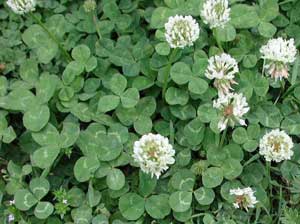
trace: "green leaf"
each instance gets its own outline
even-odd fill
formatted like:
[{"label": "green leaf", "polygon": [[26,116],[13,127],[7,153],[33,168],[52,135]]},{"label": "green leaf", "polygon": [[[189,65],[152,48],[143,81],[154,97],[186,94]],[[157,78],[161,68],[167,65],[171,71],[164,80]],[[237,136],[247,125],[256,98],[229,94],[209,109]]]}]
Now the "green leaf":
[{"label": "green leaf", "polygon": [[2,134],[2,140],[3,142],[9,144],[7,143],[11,143],[16,137],[16,134],[12,126],[10,126],[6,128]]},{"label": "green leaf", "polygon": [[127,48],[123,47],[115,47],[109,54],[109,58],[112,63],[118,66],[125,66],[134,64],[134,59],[131,53]]},{"label": "green leaf", "polygon": [[93,157],[84,157],[86,156],[79,158],[76,162],[74,168],[74,175],[76,179],[80,182],[84,182],[87,181],[93,176],[94,172],[98,169],[100,164],[97,158]]},{"label": "green leaf", "polygon": [[101,139],[107,137],[106,135],[106,131],[105,127],[100,124],[96,123],[91,123],[86,130],[80,132],[80,135],[76,143],[84,155],[88,155],[92,157],[96,157],[99,153],[98,149],[99,150],[101,143]]},{"label": "green leaf", "polygon": [[90,180],[87,194],[87,199],[90,206],[90,207],[94,207],[98,205],[100,201],[102,196],[100,192],[96,190],[95,191],[92,184],[92,180],[91,182]]},{"label": "green leaf", "polygon": [[0,76],[0,96],[2,96],[6,95],[8,86],[8,82],[5,76]]},{"label": "green leaf", "polygon": [[169,199],[169,204],[173,211],[178,212],[184,212],[188,210],[191,206],[192,200],[192,192],[182,191],[179,191],[172,193]]},{"label": "green leaf", "polygon": [[223,179],[223,172],[221,168],[215,167],[210,167],[204,172],[202,176],[202,180],[204,187],[211,188],[217,187],[218,186],[222,183]]},{"label": "green leaf", "polygon": [[34,210],[34,215],[39,219],[45,219],[47,218],[53,213],[54,209],[53,205],[49,202],[38,202],[38,203]]},{"label": "green leaf", "polygon": [[90,122],[91,120],[92,114],[90,110],[89,109],[88,105],[85,103],[78,103],[71,108],[71,113],[75,116],[80,120],[84,122]]},{"label": "green leaf", "polygon": [[217,118],[217,114],[215,109],[214,109],[210,103],[206,103],[199,106],[197,111],[198,119],[204,123],[207,123],[211,121],[216,119]]},{"label": "green leaf", "polygon": [[40,104],[47,103],[53,96],[55,92],[59,80],[56,75],[50,75],[45,73],[41,75],[39,81],[36,85],[36,95],[40,103]]},{"label": "green leaf", "polygon": [[188,87],[189,91],[195,94],[199,94],[200,95],[205,93],[208,88],[208,85],[206,81],[200,78],[196,77],[192,77],[188,85]]},{"label": "green leaf", "polygon": [[31,193],[26,189],[20,189],[15,193],[14,197],[16,208],[22,211],[26,211],[28,210],[38,202],[37,200],[32,193]]},{"label": "green leaf", "polygon": [[102,136],[100,140],[100,144],[98,150],[99,150],[99,154],[98,156],[99,160],[104,161],[110,161],[115,159],[119,156],[122,151],[123,147],[120,141],[117,136],[110,136],[109,138],[106,136]]},{"label": "green leaf", "polygon": [[143,116],[139,116],[137,120],[135,120],[133,126],[134,126],[134,130],[138,133],[142,135],[147,133],[151,132],[152,126],[152,121],[150,117]]},{"label": "green leaf", "polygon": [[297,114],[293,114],[285,117],[281,124],[281,128],[285,130],[290,134],[295,135],[299,135],[300,133],[300,115],[298,112]]},{"label": "green leaf", "polygon": [[78,62],[79,62],[84,65],[87,61],[89,58],[91,54],[89,47],[85,45],[79,45],[74,48],[73,47],[72,53],[72,57]]},{"label": "green leaf", "polygon": [[238,144],[242,144],[246,142],[248,139],[247,132],[244,128],[240,127],[239,127],[235,129],[232,134],[232,137],[235,143],[236,142]]},{"label": "green leaf", "polygon": [[120,190],[125,184],[125,177],[122,171],[114,168],[110,170],[106,178],[106,182],[109,188],[113,190]]},{"label": "green leaf", "polygon": [[98,103],[98,111],[104,113],[113,110],[119,105],[120,99],[118,96],[112,95],[106,95],[102,97],[101,97]]},{"label": "green leaf", "polygon": [[236,31],[234,27],[230,24],[227,24],[223,27],[217,27],[214,31],[215,36],[221,41],[224,42],[228,42],[233,41],[236,37]]},{"label": "green leaf", "polygon": [[158,43],[155,47],[156,52],[160,55],[164,55],[165,56],[169,54],[170,52],[170,47],[168,43],[162,42],[164,43]]},{"label": "green leaf", "polygon": [[30,109],[37,104],[37,100],[31,91],[21,88],[17,89],[15,89],[8,94],[7,97],[3,98],[5,99],[5,105],[1,105],[2,108],[20,111],[26,111]]},{"label": "green leaf", "polygon": [[222,166],[223,173],[225,178],[231,180],[235,179],[236,178],[242,173],[243,167],[238,160],[232,159],[227,159]]},{"label": "green leaf", "polygon": [[186,84],[190,79],[193,74],[190,68],[186,63],[182,62],[177,62],[171,67],[170,74],[171,77],[174,82],[180,85]]},{"label": "green leaf", "polygon": [[268,22],[276,18],[279,14],[279,6],[277,0],[264,0],[259,2],[259,10],[258,12],[260,19],[266,22]]},{"label": "green leaf", "polygon": [[270,38],[274,36],[277,30],[277,29],[273,24],[266,22],[261,22],[258,27],[258,30],[259,32],[263,37]]},{"label": "green leaf", "polygon": [[259,18],[256,10],[254,6],[247,5],[245,4],[236,4],[231,7],[231,18],[230,23],[236,28],[241,29],[245,29],[255,27],[257,26],[259,22]]},{"label": "green leaf", "polygon": [[72,146],[76,141],[79,136],[80,132],[80,129],[79,124],[71,122],[65,121],[67,122],[63,122],[63,129],[60,135],[60,147],[62,148],[66,148]]},{"label": "green leaf", "polygon": [[34,165],[43,169],[48,168],[51,166],[57,157],[60,151],[60,150],[58,147],[54,146],[45,146],[41,148],[40,148],[35,151],[34,152],[32,156],[32,160],[34,163]]},{"label": "green leaf", "polygon": [[89,58],[85,64],[85,68],[86,72],[90,72],[94,70],[95,69],[96,69],[98,62],[96,57],[93,56]]},{"label": "green leaf", "polygon": [[167,21],[169,17],[173,15],[174,13],[173,11],[168,8],[164,7],[158,7],[153,11],[150,23],[151,28],[156,29],[162,28]]},{"label": "green leaf", "polygon": [[120,17],[120,12],[118,7],[116,3],[114,2],[106,2],[108,3],[104,4],[103,9],[104,14],[109,18],[114,21],[115,20]]},{"label": "green leaf", "polygon": [[49,191],[50,187],[50,185],[47,179],[41,177],[39,178],[35,178],[30,181],[30,185],[29,186],[31,191],[34,195],[37,200],[41,200],[44,196],[46,196]]},{"label": "green leaf", "polygon": [[84,71],[84,67],[83,64],[77,62],[77,61],[73,61],[69,63],[65,69],[62,75],[62,81],[63,81],[65,85],[70,85],[75,79],[78,76]]},{"label": "green leaf", "polygon": [[48,106],[42,105],[37,105],[27,111],[25,113],[23,117],[23,123],[26,128],[32,131],[34,131],[36,132],[41,130],[47,123],[50,117],[50,112]]},{"label": "green leaf", "polygon": [[139,93],[137,89],[135,88],[130,88],[128,89],[122,94],[121,99],[122,106],[126,108],[131,108],[138,104],[139,98]]},{"label": "green leaf", "polygon": [[195,183],[195,176],[190,170],[184,169],[177,172],[172,176],[170,180],[173,188],[177,190],[188,191],[192,191]]},{"label": "green leaf", "polygon": [[251,54],[247,54],[249,55],[245,55],[243,59],[243,66],[246,68],[252,68],[256,65],[258,60],[256,56],[257,55]]},{"label": "green leaf", "polygon": [[194,146],[199,145],[202,141],[204,137],[205,127],[204,125],[198,117],[187,124],[184,128],[184,135],[186,138],[189,144],[193,145]]},{"label": "green leaf", "polygon": [[256,78],[254,84],[254,89],[255,93],[259,96],[265,96],[267,93],[269,89],[269,83],[267,79],[268,78],[262,77],[258,77],[260,78]]},{"label": "green leaf", "polygon": [[52,145],[57,146],[59,142],[59,134],[57,130],[52,124],[48,123],[42,130],[36,133],[32,133],[32,136],[35,141],[36,142],[41,145],[43,146]]},{"label": "green leaf", "polygon": [[92,209],[87,205],[81,205],[79,208],[73,209],[71,215],[75,223],[80,224],[89,224],[91,221],[93,216],[92,215]]},{"label": "green leaf", "polygon": [[189,97],[187,92],[184,90],[173,87],[171,87],[167,89],[165,98],[166,98],[167,103],[171,105],[185,105],[188,101]]},{"label": "green leaf", "polygon": [[20,75],[23,80],[33,85],[37,82],[39,74],[38,67],[38,65],[36,61],[32,59],[24,60],[20,67]]},{"label": "green leaf", "polygon": [[119,202],[119,208],[122,215],[124,217],[128,220],[136,220],[142,216],[144,212],[145,206],[145,202],[143,198],[137,194],[135,193],[128,193],[120,197]]},{"label": "green leaf", "polygon": [[265,104],[261,106],[258,106],[256,111],[255,113],[257,116],[261,124],[267,127],[272,128],[278,128],[280,125],[280,121],[281,123],[282,116],[279,110],[275,105],[271,104]]},{"label": "green leaf", "polygon": [[161,194],[157,195],[153,195],[146,200],[145,207],[146,211],[152,218],[157,219],[164,219],[171,211],[171,209],[168,202],[169,200],[169,195],[165,194]]},{"label": "green leaf", "polygon": [[213,201],[215,197],[215,194],[213,190],[209,188],[201,187],[194,191],[194,195],[197,201],[200,205],[210,205]]},{"label": "green leaf", "polygon": [[143,196],[147,196],[151,194],[154,190],[157,185],[157,179],[155,177],[151,177],[151,175],[145,173],[140,170],[139,173],[139,185],[138,190],[139,188],[139,193]]},{"label": "green leaf", "polygon": [[22,36],[23,41],[31,48],[36,50],[37,55],[40,62],[46,64],[48,64],[56,55],[58,51],[58,47],[56,43],[51,40],[47,33],[43,30],[41,26],[35,24],[26,29]]},{"label": "green leaf", "polygon": [[127,80],[124,76],[116,74],[111,78],[110,83],[110,88],[113,93],[120,96],[124,91],[127,85]]}]

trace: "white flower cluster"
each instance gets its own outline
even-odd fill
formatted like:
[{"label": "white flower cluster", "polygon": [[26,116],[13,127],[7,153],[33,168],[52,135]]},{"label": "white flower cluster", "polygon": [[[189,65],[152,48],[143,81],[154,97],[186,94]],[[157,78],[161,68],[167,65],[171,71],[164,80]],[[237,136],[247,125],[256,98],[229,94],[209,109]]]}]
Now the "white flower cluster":
[{"label": "white flower cluster", "polygon": [[142,136],[140,140],[134,143],[134,148],[133,157],[135,161],[139,164],[142,171],[146,173],[150,173],[152,177],[155,175],[158,179],[162,172],[168,169],[168,165],[175,163],[175,159],[173,158],[175,154],[175,150],[173,148],[168,139],[158,134],[150,133]]},{"label": "white flower cluster", "polygon": [[259,153],[265,157],[266,161],[271,161],[280,162],[284,160],[288,160],[292,157],[294,153],[292,149],[293,148],[293,144],[292,139],[283,131],[278,130],[280,129],[275,129],[264,135],[260,141],[259,149]]},{"label": "white flower cluster", "polygon": [[216,55],[209,58],[208,62],[208,66],[206,70],[205,75],[208,79],[214,79],[214,85],[218,90],[219,95],[225,95],[229,93],[232,89],[231,85],[233,84],[237,84],[234,80],[235,74],[239,72],[238,64],[237,61],[228,54],[224,53],[220,54],[222,55]]},{"label": "white flower cluster", "polygon": [[234,127],[235,124],[238,123],[243,126],[246,125],[245,120],[242,118],[244,114],[246,114],[249,110],[248,104],[245,97],[241,94],[233,93],[229,93],[226,95],[221,95],[218,99],[213,101],[213,107],[218,109],[222,118],[219,120],[218,127],[220,131],[225,130],[228,125]]},{"label": "white flower cluster", "polygon": [[201,15],[203,19],[205,24],[208,24],[211,29],[218,27],[224,27],[224,26],[230,19],[230,10],[228,0],[208,0],[203,4],[203,8],[201,11]]},{"label": "white flower cluster", "polygon": [[253,191],[250,187],[246,187],[241,189],[242,188],[231,189],[230,192],[231,195],[235,195],[235,201],[232,205],[236,208],[244,208],[247,212],[248,210],[248,208],[254,208],[256,203],[258,202],[256,199],[255,194],[254,196],[255,191]]},{"label": "white flower cluster", "polygon": [[171,48],[183,48],[187,46],[192,46],[194,42],[198,39],[200,31],[199,26],[195,19],[194,19],[190,16],[185,16],[177,15],[175,16],[169,17],[168,21],[165,25],[165,37]]},{"label": "white flower cluster", "polygon": [[284,39],[280,37],[278,38],[269,40],[266,45],[262,46],[260,50],[261,54],[262,54],[262,58],[266,60],[265,68],[266,68],[269,75],[273,78],[275,78],[275,80],[284,78],[288,78],[289,75],[288,70],[288,63],[292,63],[295,61],[296,57],[297,51],[296,47],[294,43],[294,39],[284,40]]},{"label": "white flower cluster", "polygon": [[7,5],[11,8],[13,12],[17,14],[21,14],[21,15],[35,10],[36,4],[36,0],[7,0]]}]

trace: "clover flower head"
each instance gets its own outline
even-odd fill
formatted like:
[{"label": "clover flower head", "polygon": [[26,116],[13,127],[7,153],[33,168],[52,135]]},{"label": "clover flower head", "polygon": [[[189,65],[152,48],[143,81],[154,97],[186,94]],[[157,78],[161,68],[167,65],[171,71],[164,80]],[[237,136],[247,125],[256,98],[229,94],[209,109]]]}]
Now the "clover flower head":
[{"label": "clover flower head", "polygon": [[15,200],[13,199],[14,200],[9,200],[9,205],[14,205],[15,204]]},{"label": "clover flower head", "polygon": [[36,4],[36,0],[7,0],[7,5],[11,8],[14,13],[19,14],[21,15],[35,10]]},{"label": "clover flower head", "polygon": [[203,5],[203,9],[201,11],[201,15],[205,24],[208,24],[211,29],[219,27],[224,27],[224,26],[230,19],[230,11],[229,4],[228,0],[206,0]]},{"label": "clover flower head", "polygon": [[162,172],[168,169],[168,165],[175,163],[174,154],[175,156],[175,151],[167,138],[157,134],[148,133],[150,134],[143,135],[139,140],[134,143],[134,148],[133,157],[135,161],[139,164],[142,171],[146,173],[150,173],[153,178],[154,174],[158,179]]},{"label": "clover flower head", "polygon": [[266,134],[261,138],[259,148],[259,153],[265,157],[266,161],[271,161],[280,162],[284,160],[288,160],[292,157],[294,153],[292,149],[293,147],[293,142],[290,136],[285,133],[285,131],[280,131],[279,129],[275,129]]},{"label": "clover flower head", "polygon": [[247,188],[241,188],[231,189],[230,191],[230,195],[234,195],[235,197],[235,201],[232,205],[236,208],[244,208],[247,212],[248,210],[248,208],[254,208],[256,203],[258,202],[256,199],[255,194],[254,196],[255,191],[254,191],[249,187],[245,187]]},{"label": "clover flower head", "polygon": [[209,58],[208,62],[208,66],[206,70],[205,75],[208,79],[214,79],[214,85],[218,90],[219,95],[225,95],[229,93],[232,89],[231,85],[236,83],[234,79],[235,74],[239,72],[238,64],[237,61],[228,54],[224,53],[220,54],[222,55],[216,55]]},{"label": "clover flower head", "polygon": [[171,48],[183,48],[187,46],[192,46],[194,42],[198,39],[200,31],[199,25],[198,24],[195,19],[192,18],[192,16],[186,16],[177,15],[169,17],[168,21],[165,25],[165,37]]},{"label": "clover flower head", "polygon": [[275,78],[275,80],[284,78],[288,78],[289,75],[288,70],[289,72],[288,65],[289,63],[293,63],[296,59],[297,50],[294,41],[294,39],[284,40],[284,39],[280,37],[276,39],[271,39],[267,42],[268,43],[260,48],[260,52],[262,55],[261,57],[266,60],[265,67],[269,75],[273,78]]},{"label": "clover flower head", "polygon": [[83,7],[86,13],[87,12],[91,12],[95,10],[97,6],[96,2],[94,1],[96,0],[85,0],[84,5],[83,3]]},{"label": "clover flower head", "polygon": [[228,125],[233,127],[237,123],[244,126],[246,125],[244,118],[243,120],[243,115],[247,113],[249,110],[248,104],[245,97],[241,94],[233,93],[229,93],[226,95],[220,95],[218,99],[213,101],[213,107],[219,110],[221,118],[220,119],[218,123],[218,127],[220,131],[225,130]]}]

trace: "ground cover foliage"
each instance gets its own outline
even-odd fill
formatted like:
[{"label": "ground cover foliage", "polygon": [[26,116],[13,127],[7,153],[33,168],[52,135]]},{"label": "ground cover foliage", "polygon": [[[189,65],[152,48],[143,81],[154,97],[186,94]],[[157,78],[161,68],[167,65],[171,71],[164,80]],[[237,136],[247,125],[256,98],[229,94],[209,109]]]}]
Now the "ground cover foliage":
[{"label": "ground cover foliage", "polygon": [[[299,56],[289,65],[288,78],[276,79],[268,74],[260,50],[271,38],[294,39],[297,48],[300,44],[300,0],[230,0],[230,19],[225,25],[211,28],[200,14],[204,0],[101,0],[94,6],[92,1],[46,0],[38,1],[34,11],[20,15],[13,12],[4,1],[0,1],[0,135],[1,139],[0,158],[1,173],[0,184],[0,215],[2,223],[32,223],[123,224],[127,223],[154,224],[184,223],[189,224],[221,224],[270,223],[299,224],[300,210],[300,152],[299,148],[300,120],[300,60]],[[218,86],[205,75],[209,58],[224,51],[237,61],[239,71],[235,75],[230,91],[244,95],[250,109],[242,115],[246,125],[241,121],[220,130],[219,122],[221,114],[213,103],[218,97]],[[166,137],[176,153],[168,168],[158,176],[147,174],[133,157],[135,142],[148,133],[156,133]],[[201,31],[192,45],[181,48],[171,48],[165,37],[165,26],[170,16],[190,14],[197,22]],[[293,155],[269,162],[259,153],[260,141],[265,134],[277,129],[283,130],[293,141]],[[253,207],[236,207],[233,203],[244,203],[229,190],[250,187],[257,201]]]}]

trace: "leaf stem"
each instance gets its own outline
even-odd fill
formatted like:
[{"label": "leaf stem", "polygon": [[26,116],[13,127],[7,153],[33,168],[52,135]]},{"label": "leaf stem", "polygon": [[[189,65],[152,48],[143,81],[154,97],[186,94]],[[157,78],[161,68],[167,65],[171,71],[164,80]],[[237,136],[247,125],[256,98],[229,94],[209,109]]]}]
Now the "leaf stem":
[{"label": "leaf stem", "polygon": [[272,187],[271,180],[272,182],[271,175],[271,162],[266,162],[267,177],[268,178],[269,186],[270,197],[272,197]]},{"label": "leaf stem", "polygon": [[166,68],[166,70],[164,76],[164,80],[162,94],[163,99],[165,98],[166,88],[167,90],[169,76],[172,63],[175,58],[176,55],[178,51],[175,47],[175,49],[173,49],[170,55],[168,64]]},{"label": "leaf stem", "polygon": [[284,92],[285,84],[284,86],[284,81],[281,81],[281,86],[279,94],[276,99],[274,103],[274,105],[276,105],[280,98],[282,93]]},{"label": "leaf stem", "polygon": [[226,127],[222,134],[222,136],[219,144],[219,148],[221,149],[224,143],[227,132],[227,127]]},{"label": "leaf stem", "polygon": [[49,30],[41,21],[40,19],[35,16],[31,11],[29,14],[33,19],[34,21],[35,19],[36,23],[40,25],[48,35],[50,38],[51,39],[56,43],[64,56],[67,61],[67,62],[71,62],[72,60],[72,59],[68,52],[66,51],[58,40]]},{"label": "leaf stem", "polygon": [[224,52],[224,50],[222,46],[222,44],[218,37],[217,38],[216,29],[213,29],[213,34],[215,38],[218,48],[223,52]]},{"label": "leaf stem", "polygon": [[102,37],[99,27],[97,23],[98,23],[98,19],[96,14],[93,10],[93,20],[96,31],[99,39],[99,42],[102,38]]}]

